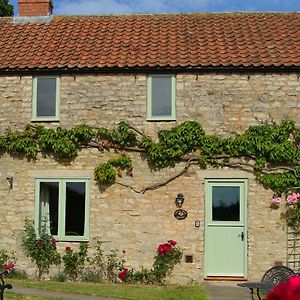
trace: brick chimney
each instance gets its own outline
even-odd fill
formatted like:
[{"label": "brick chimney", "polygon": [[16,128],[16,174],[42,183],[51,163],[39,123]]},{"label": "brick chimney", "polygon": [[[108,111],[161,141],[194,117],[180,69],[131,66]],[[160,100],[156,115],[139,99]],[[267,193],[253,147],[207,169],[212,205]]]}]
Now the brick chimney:
[{"label": "brick chimney", "polygon": [[18,0],[18,5],[19,5],[18,9],[19,13],[18,15],[21,17],[43,16],[48,16],[52,14],[53,6],[52,0]]}]

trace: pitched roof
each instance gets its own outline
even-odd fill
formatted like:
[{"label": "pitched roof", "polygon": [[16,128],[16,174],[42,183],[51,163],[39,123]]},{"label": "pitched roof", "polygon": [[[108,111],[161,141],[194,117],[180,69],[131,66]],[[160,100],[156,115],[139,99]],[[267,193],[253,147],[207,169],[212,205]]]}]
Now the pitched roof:
[{"label": "pitched roof", "polygon": [[251,67],[255,68],[268,67],[300,67],[300,13],[198,13],[196,14],[136,15],[102,16],[56,16],[48,23],[24,23],[14,24],[13,18],[0,18],[0,71],[38,69],[74,69],[135,68],[226,68],[234,67],[243,68]]}]

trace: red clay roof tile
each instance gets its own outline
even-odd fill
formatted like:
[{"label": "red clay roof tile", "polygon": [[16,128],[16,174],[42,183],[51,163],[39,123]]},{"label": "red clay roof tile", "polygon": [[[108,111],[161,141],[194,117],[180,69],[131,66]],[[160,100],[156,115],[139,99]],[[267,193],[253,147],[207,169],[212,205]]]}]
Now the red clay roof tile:
[{"label": "red clay roof tile", "polygon": [[213,13],[200,14],[140,15],[110,16],[90,16],[54,17],[50,23],[40,24],[35,23],[19,24],[14,24],[11,18],[0,18],[0,70],[45,69],[55,69],[66,68],[73,69],[88,68],[92,69],[107,68],[125,68],[170,67],[174,68],[189,67],[265,67],[269,66],[290,67],[300,67],[300,13]]}]

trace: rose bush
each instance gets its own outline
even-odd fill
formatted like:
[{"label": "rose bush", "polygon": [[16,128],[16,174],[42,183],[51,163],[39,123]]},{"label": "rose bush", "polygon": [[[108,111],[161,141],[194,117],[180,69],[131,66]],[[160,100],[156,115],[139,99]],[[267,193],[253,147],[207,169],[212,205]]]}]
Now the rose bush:
[{"label": "rose bush", "polygon": [[37,278],[41,279],[42,275],[48,273],[51,265],[57,265],[61,263],[60,255],[57,251],[56,247],[56,243],[52,236],[48,233],[48,229],[45,223],[46,222],[42,222],[40,230],[39,236],[37,236],[32,220],[26,219],[25,222],[25,227],[22,239],[22,246],[26,256],[30,258],[32,262],[36,263],[37,269]]},{"label": "rose bush", "polygon": [[153,268],[149,270],[149,269],[142,267],[141,271],[128,270],[127,268],[122,268],[118,275],[121,281],[126,282],[152,283],[158,283],[160,284],[164,282],[167,276],[171,274],[175,266],[175,265],[179,263],[182,257],[182,250],[178,247],[176,247],[177,243],[175,240],[169,240],[168,242],[164,243],[158,245],[157,249],[157,253],[154,259]]},{"label": "rose bush", "polygon": [[14,252],[10,252],[5,249],[0,248],[0,268],[2,268],[6,270],[8,270],[14,267],[15,265],[16,257],[15,259],[15,254]]},{"label": "rose bush", "polygon": [[277,208],[280,204],[280,203],[284,202],[286,206],[286,209],[284,213],[283,212],[283,216],[287,221],[287,225],[297,231],[299,231],[300,229],[300,193],[294,193],[296,192],[293,193],[288,195],[285,199],[281,197],[275,196],[273,197],[272,201],[272,205],[275,205]]},{"label": "rose bush", "polygon": [[85,262],[87,257],[87,253],[88,245],[86,242],[81,242],[79,247],[79,251],[74,251],[70,246],[66,246],[65,249],[65,253],[62,258],[64,264],[65,270],[64,268],[64,273],[73,281],[77,280],[79,276],[83,271]]},{"label": "rose bush", "polygon": [[157,254],[154,258],[153,269],[153,273],[155,278],[158,283],[162,283],[164,282],[166,277],[171,274],[176,264],[177,264],[181,261],[182,255],[182,250],[178,247],[177,246],[176,248],[177,242],[173,240],[169,240],[167,243],[161,244],[158,246],[157,250]]}]

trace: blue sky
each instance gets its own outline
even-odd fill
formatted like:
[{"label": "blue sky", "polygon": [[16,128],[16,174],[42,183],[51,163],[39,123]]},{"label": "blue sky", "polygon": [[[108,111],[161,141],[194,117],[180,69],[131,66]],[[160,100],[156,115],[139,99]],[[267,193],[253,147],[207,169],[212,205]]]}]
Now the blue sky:
[{"label": "blue sky", "polygon": [[[54,15],[83,14],[120,14],[143,13],[154,13],[207,12],[221,12],[244,11],[276,11],[274,12],[283,11],[300,11],[300,0],[53,0],[54,6]],[[17,15],[17,0],[10,0],[10,3],[14,5],[15,9],[15,15]]]}]

